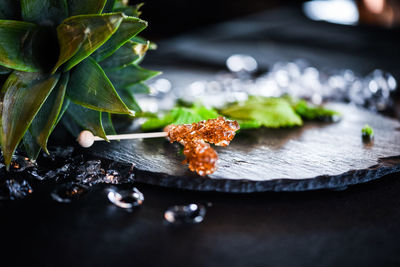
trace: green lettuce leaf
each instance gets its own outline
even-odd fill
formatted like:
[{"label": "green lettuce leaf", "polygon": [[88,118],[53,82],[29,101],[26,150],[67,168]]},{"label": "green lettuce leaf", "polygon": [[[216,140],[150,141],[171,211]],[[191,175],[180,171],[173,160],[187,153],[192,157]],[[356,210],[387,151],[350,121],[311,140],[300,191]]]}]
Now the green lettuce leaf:
[{"label": "green lettuce leaf", "polygon": [[209,109],[203,106],[196,105],[190,108],[184,107],[176,107],[174,108],[161,118],[149,118],[146,122],[142,124],[142,130],[147,131],[159,129],[171,124],[186,124],[198,122],[204,120],[216,118],[220,116],[214,109]]},{"label": "green lettuce leaf", "polygon": [[333,110],[327,109],[322,106],[316,106],[310,105],[307,101],[303,100],[299,100],[297,101],[293,101],[292,105],[296,113],[306,120],[313,120],[330,121],[330,120],[334,121],[336,117],[340,117],[340,113],[337,112]]},{"label": "green lettuce leaf", "polygon": [[243,102],[235,102],[220,110],[220,113],[231,119],[241,121],[241,129],[262,127],[260,126],[271,128],[301,126],[303,123],[301,117],[297,114],[296,114],[288,100],[281,98],[272,98],[251,96],[249,99]]}]

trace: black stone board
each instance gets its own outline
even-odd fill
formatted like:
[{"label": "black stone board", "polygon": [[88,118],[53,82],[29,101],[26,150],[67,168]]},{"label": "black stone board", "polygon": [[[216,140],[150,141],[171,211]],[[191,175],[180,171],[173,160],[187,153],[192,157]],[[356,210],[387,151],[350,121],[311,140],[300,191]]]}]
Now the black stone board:
[{"label": "black stone board", "polygon": [[[265,129],[240,132],[228,147],[217,147],[219,156],[218,169],[214,174],[204,177],[199,176],[189,171],[187,167],[181,163],[185,157],[180,153],[181,147],[177,144],[170,144],[165,138],[138,140],[128,140],[109,143],[99,142],[87,152],[95,156],[135,165],[136,181],[149,184],[192,190],[244,193],[271,191],[301,191],[328,188],[340,188],[350,185],[367,182],[400,171],[400,122],[364,109],[347,104],[331,104],[327,106],[342,113],[342,119],[335,123],[324,123],[310,122],[301,127],[282,129]],[[364,143],[361,137],[361,129],[366,124],[372,125],[376,135],[372,142]]]}]

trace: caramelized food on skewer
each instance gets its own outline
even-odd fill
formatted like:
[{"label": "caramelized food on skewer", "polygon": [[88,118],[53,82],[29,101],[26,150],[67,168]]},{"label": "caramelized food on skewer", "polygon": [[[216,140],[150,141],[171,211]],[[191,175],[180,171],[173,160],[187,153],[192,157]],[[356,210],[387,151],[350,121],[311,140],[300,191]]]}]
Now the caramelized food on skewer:
[{"label": "caramelized food on skewer", "polygon": [[237,121],[227,120],[223,117],[219,117],[215,119],[211,119],[190,124],[170,125],[166,127],[165,131],[168,132],[168,137],[171,142],[183,142],[200,140],[220,146],[227,146],[234,137],[237,131],[240,127]]},{"label": "caramelized food on skewer", "polygon": [[[214,144],[217,146],[227,146],[234,137],[236,132],[240,128],[238,122],[219,117],[215,119],[211,119],[190,124],[170,125],[165,128],[164,132],[146,133],[140,133],[117,135],[108,135],[106,139],[111,140],[134,139],[146,138],[167,137],[171,142],[178,142],[185,146],[183,152],[186,158],[184,162],[188,164],[190,170],[198,173],[199,175],[204,176],[216,172],[218,156],[216,152],[208,143]],[[82,131],[78,137],[78,141],[81,146],[86,148],[92,146],[95,141],[104,141],[104,139],[93,135],[90,131]]]},{"label": "caramelized food on skewer", "polygon": [[201,140],[197,141],[191,141],[184,144],[184,148],[183,152],[186,158],[183,162],[185,164],[187,163],[190,170],[198,173],[199,175],[204,176],[212,173],[216,171],[217,165],[218,155],[214,149],[207,143]]},{"label": "caramelized food on skewer", "polygon": [[216,152],[208,143],[212,143],[218,146],[227,146],[234,137],[236,132],[240,128],[238,123],[236,121],[228,120],[222,117],[218,117],[220,118],[203,121],[197,123],[177,125],[170,125],[164,130],[168,132],[168,137],[171,143],[176,141],[184,145],[184,154],[186,158],[184,162],[189,164],[189,169],[196,172],[200,175],[204,176],[205,175],[211,174],[216,170],[218,157]]}]

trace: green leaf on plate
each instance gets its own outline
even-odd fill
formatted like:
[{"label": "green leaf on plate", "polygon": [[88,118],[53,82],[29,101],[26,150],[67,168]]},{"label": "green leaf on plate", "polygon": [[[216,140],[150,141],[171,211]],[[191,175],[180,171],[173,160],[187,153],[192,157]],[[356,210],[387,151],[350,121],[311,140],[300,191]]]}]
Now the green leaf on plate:
[{"label": "green leaf on plate", "polygon": [[58,74],[50,76],[39,73],[30,73],[14,71],[9,77],[3,86],[1,93],[2,94],[1,127],[1,145],[6,166],[10,164],[13,153],[42,105],[57,83],[60,75]]},{"label": "green leaf on plate", "polygon": [[[283,98],[272,98],[251,96],[249,99],[243,102],[239,102],[233,103],[222,109],[220,113],[229,118],[234,120],[249,121],[250,125],[254,126],[255,122],[259,122],[261,126],[272,128],[286,127],[301,126],[303,123],[301,117],[295,113],[289,102]],[[245,128],[241,124],[241,128]]]},{"label": "green leaf on plate", "polygon": [[152,130],[159,129],[171,124],[186,124],[198,122],[203,120],[212,119],[216,118],[220,116],[217,111],[213,109],[209,109],[203,106],[195,105],[189,108],[185,107],[175,107],[164,116],[160,118],[151,118],[142,124],[142,130],[147,131]]},{"label": "green leaf on plate", "polygon": [[118,95],[112,84],[107,77],[104,72],[94,59],[89,58],[81,63],[72,71],[67,93],[68,98],[74,102],[83,106],[100,111],[122,114],[131,114],[131,111],[126,106]]},{"label": "green leaf on plate", "polygon": [[69,78],[69,73],[64,73],[60,78],[57,84],[42,106],[29,127],[29,131],[32,136],[37,144],[47,153],[47,142],[49,137],[51,133],[54,128],[59,116],[64,100],[65,93]]},{"label": "green leaf on plate", "polygon": [[255,129],[259,128],[263,126],[261,122],[256,120],[244,120],[236,119],[236,120],[239,124],[240,125],[240,129],[244,130],[249,129]]},{"label": "green leaf on plate", "polygon": [[100,14],[102,11],[107,1],[108,0],[67,0],[68,4],[69,12],[69,16],[73,16],[87,14]]},{"label": "green leaf on plate", "polygon": [[53,74],[62,64],[66,63],[65,71],[69,70],[91,54],[108,40],[118,28],[121,22],[123,17],[122,13],[111,13],[113,14],[95,15],[84,15],[71,17],[63,21],[57,28],[57,32],[60,48],[60,55],[58,61],[53,69]]},{"label": "green leaf on plate", "polygon": [[140,126],[143,131],[149,131],[161,129],[168,125],[173,124],[174,120],[173,116],[171,114],[167,113],[167,114],[160,118],[150,118]]},{"label": "green leaf on plate", "polygon": [[374,133],[373,129],[370,125],[366,124],[365,124],[361,131],[362,135],[363,138],[367,140],[369,140],[373,138],[374,137]]},{"label": "green leaf on plate", "polygon": [[66,0],[21,0],[22,17],[24,21],[32,22],[40,24],[44,24],[48,25],[50,21],[54,25],[58,25],[63,20],[68,17],[68,9]]},{"label": "green leaf on plate", "polygon": [[109,69],[105,70],[108,77],[114,85],[115,87],[120,88],[125,88],[133,85],[137,83],[143,82],[151,78],[161,74],[161,72],[149,70],[145,69],[133,64],[123,68],[115,69]]},{"label": "green leaf on plate", "polygon": [[147,22],[137,18],[133,17],[124,17],[118,29],[115,33],[106,43],[96,50],[94,58],[99,62],[105,59],[110,56],[119,48],[140,32],[147,27]]},{"label": "green leaf on plate", "polygon": [[292,105],[296,113],[302,117],[303,119],[310,120],[324,120],[322,121],[330,120],[334,120],[334,117],[339,117],[340,115],[339,113],[333,110],[327,109],[325,107],[321,106],[316,106],[310,105],[307,101],[303,100],[299,100],[297,101],[293,101]]},{"label": "green leaf on plate", "polygon": [[101,112],[86,108],[77,104],[71,102],[67,110],[67,114],[78,124],[84,129],[91,131],[95,135],[107,140],[106,134],[103,128],[102,123]]},{"label": "green leaf on plate", "polygon": [[8,20],[0,20],[0,65],[8,68],[23,71],[31,72],[35,72],[39,71],[39,68],[32,56],[32,49],[31,44],[32,36],[37,29],[36,25],[32,23]]},{"label": "green leaf on plate", "polygon": [[129,41],[122,46],[111,55],[113,56],[108,57],[104,60],[99,63],[104,68],[116,68],[125,67],[129,65],[137,62],[140,58],[144,56],[149,46],[149,43],[144,44],[132,42],[133,41]]}]

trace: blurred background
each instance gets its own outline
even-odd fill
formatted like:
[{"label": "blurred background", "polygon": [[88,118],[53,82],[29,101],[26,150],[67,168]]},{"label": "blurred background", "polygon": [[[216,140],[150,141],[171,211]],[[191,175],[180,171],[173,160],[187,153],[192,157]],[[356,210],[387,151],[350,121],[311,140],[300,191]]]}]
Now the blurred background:
[{"label": "blurred background", "polygon": [[[400,22],[400,2],[396,0],[319,0],[315,1],[289,0],[271,0],[267,1],[259,0],[237,0],[233,1],[223,0],[209,0],[197,1],[173,0],[169,1],[155,0],[145,1],[143,8],[143,17],[150,22],[150,26],[146,33],[148,37],[156,40],[159,39],[169,38],[175,35],[186,32],[190,32],[199,28],[203,28],[213,24],[257,13],[282,7],[293,7],[300,10],[305,9],[304,14],[314,19],[327,20],[345,24],[369,25],[373,26],[390,28],[398,26]],[[137,3],[137,1],[132,1],[132,3]]]},{"label": "blurred background", "polygon": [[[149,27],[143,32],[143,36],[157,43],[158,49],[149,53],[143,65],[147,67],[161,70],[166,74],[160,78],[168,79],[175,91],[186,92],[186,96],[178,94],[179,98],[203,95],[211,96],[218,102],[230,95],[230,100],[240,100],[240,93],[268,96],[277,96],[288,93],[293,96],[306,98],[317,104],[332,100],[348,102],[371,109],[400,117],[399,98],[396,88],[400,77],[400,26],[400,0],[313,0],[309,1],[291,0],[272,1],[250,0],[229,1],[225,0],[210,0],[189,2],[181,0],[162,1],[158,0],[145,1],[142,17],[149,22]],[[225,71],[229,71],[230,75],[220,76]]]}]

